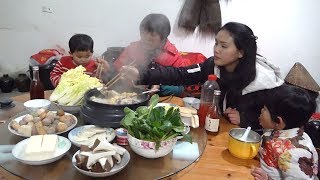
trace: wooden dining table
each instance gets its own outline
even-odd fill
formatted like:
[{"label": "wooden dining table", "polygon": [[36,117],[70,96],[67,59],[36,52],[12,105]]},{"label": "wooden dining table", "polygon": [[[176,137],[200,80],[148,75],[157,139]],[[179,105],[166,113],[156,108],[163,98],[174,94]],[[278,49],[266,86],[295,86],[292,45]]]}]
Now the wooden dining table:
[{"label": "wooden dining table", "polygon": [[[227,147],[228,142],[229,132],[232,128],[236,128],[237,126],[230,123],[225,119],[220,119],[219,132],[215,133],[207,132],[207,143],[203,153],[199,159],[188,167],[180,172],[169,177],[166,178],[171,179],[202,179],[200,180],[209,179],[253,179],[250,173],[251,168],[254,166],[259,166],[259,160],[256,158],[248,160],[241,159],[237,158],[230,154]],[[10,113],[2,112],[0,120],[8,120],[14,116],[14,114],[24,110],[21,104],[29,99],[28,95],[26,94],[13,97],[14,102],[21,103],[19,107],[16,108],[14,113]],[[162,97],[163,102],[175,104],[179,106],[184,106],[182,99],[178,97],[172,97],[170,98]],[[0,172],[5,178],[10,179],[21,179],[2,168],[0,168]],[[45,98],[48,98],[52,91],[45,91]]]}]

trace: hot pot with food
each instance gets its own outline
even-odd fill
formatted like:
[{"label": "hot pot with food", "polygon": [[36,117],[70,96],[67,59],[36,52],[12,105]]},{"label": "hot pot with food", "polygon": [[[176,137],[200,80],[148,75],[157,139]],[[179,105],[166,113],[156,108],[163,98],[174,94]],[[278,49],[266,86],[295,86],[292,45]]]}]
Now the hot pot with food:
[{"label": "hot pot with food", "polygon": [[139,106],[147,105],[150,98],[148,94],[138,94],[143,92],[143,89],[123,90],[109,90],[102,93],[102,91],[95,88],[90,90],[85,93],[84,98],[83,104],[80,110],[80,116],[86,124],[91,124],[103,127],[109,127],[116,128],[120,127],[120,122],[125,115],[124,110],[125,106],[135,111]]}]

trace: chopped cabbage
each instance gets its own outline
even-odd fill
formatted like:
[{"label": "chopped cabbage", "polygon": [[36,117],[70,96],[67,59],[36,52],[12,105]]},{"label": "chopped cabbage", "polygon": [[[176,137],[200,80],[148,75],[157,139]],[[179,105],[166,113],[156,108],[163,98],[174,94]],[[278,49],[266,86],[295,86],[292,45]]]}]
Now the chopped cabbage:
[{"label": "chopped cabbage", "polygon": [[62,105],[77,105],[81,104],[81,100],[87,90],[103,86],[99,79],[90,76],[84,73],[85,72],[85,68],[83,66],[79,66],[74,69],[71,69],[64,73],[63,74],[57,87],[55,88],[50,97],[50,101],[55,101]]}]

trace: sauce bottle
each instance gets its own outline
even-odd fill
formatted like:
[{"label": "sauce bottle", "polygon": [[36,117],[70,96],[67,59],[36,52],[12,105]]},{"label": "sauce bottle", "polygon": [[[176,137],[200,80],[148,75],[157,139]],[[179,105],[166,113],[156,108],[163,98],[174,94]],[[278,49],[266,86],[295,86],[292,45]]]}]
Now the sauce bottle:
[{"label": "sauce bottle", "polygon": [[198,113],[199,119],[199,126],[204,128],[206,116],[209,108],[213,101],[214,91],[214,90],[218,90],[220,89],[218,83],[216,82],[217,78],[217,76],[213,74],[208,75],[208,79],[202,86],[200,100],[200,105]]},{"label": "sauce bottle", "polygon": [[44,87],[41,81],[40,82],[39,73],[39,68],[38,66],[34,66],[32,67],[33,75],[33,79],[30,86],[30,99],[44,99]]},{"label": "sauce bottle", "polygon": [[208,111],[205,121],[205,129],[208,131],[214,132],[218,132],[219,127],[219,123],[221,115],[220,109],[219,106],[219,102],[221,91],[219,90],[214,90],[214,96],[212,104],[209,108]]}]

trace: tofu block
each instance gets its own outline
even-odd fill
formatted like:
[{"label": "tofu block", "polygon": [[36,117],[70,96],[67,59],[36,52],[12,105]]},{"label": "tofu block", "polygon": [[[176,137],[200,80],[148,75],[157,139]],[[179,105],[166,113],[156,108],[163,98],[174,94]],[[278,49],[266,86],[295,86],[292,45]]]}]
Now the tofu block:
[{"label": "tofu block", "polygon": [[25,151],[26,155],[30,155],[34,153],[39,153],[41,151],[41,147],[43,136],[44,135],[34,135],[29,138],[27,146]]},{"label": "tofu block", "polygon": [[41,148],[41,152],[47,152],[51,153],[55,152],[56,146],[58,142],[58,136],[53,134],[49,135],[44,135],[43,138]]},{"label": "tofu block", "polygon": [[194,128],[198,128],[199,126],[199,119],[198,115],[193,115],[192,119],[191,120],[191,126]]},{"label": "tofu block", "polygon": [[28,141],[25,152],[25,158],[28,160],[34,161],[48,159],[53,157],[55,152],[58,141],[58,136],[56,135],[34,135],[36,136],[31,136]]}]

